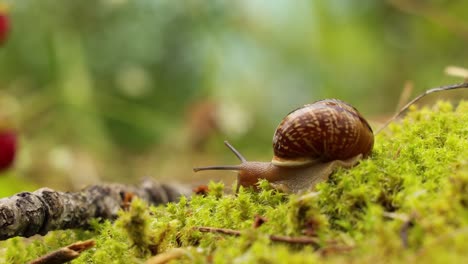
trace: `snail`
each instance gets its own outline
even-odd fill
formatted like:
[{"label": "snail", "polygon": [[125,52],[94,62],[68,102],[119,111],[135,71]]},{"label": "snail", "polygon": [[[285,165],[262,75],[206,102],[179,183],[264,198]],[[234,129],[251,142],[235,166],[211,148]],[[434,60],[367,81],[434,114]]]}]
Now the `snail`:
[{"label": "snail", "polygon": [[299,108],[291,112],[280,122],[273,136],[273,147],[274,155],[271,162],[248,161],[231,145],[225,140],[225,145],[234,153],[242,163],[238,165],[228,165],[193,168],[194,172],[209,170],[238,170],[237,191],[240,185],[246,187],[253,186],[261,179],[267,179],[273,187],[284,191],[295,193],[310,190],[318,183],[327,179],[332,172],[338,167],[348,168],[357,164],[361,159],[369,156],[372,150],[374,141],[374,134],[369,124],[354,107],[342,101],[335,99],[325,99]]}]

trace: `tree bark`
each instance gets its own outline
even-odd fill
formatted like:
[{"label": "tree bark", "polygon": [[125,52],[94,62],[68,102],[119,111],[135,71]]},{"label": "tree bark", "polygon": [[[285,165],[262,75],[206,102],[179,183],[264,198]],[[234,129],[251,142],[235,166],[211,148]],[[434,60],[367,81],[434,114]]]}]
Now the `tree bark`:
[{"label": "tree bark", "polygon": [[137,196],[151,204],[156,205],[178,200],[181,195],[189,195],[191,191],[188,187],[177,185],[161,184],[146,178],[139,187],[120,184],[107,184],[90,186],[78,192],[61,192],[46,188],[42,188],[33,192],[22,192],[7,198],[0,199],[0,241],[17,236],[29,237],[37,234],[44,235],[48,232],[54,230],[80,228],[89,228],[88,221],[94,218],[109,219],[116,219],[118,210],[128,205],[129,197]]}]

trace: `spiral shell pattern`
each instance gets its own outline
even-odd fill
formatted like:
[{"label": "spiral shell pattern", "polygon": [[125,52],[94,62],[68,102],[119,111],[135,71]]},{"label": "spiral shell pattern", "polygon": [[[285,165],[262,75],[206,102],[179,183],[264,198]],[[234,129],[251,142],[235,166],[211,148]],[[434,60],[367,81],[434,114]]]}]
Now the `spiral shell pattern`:
[{"label": "spiral shell pattern", "polygon": [[369,155],[372,150],[374,141],[373,131],[368,123],[355,108],[344,102],[336,99],[326,99],[310,104],[304,106],[293,111],[286,116],[279,125],[274,133],[273,142],[274,157],[272,163],[278,166],[299,166],[316,162],[324,162],[334,160],[345,160],[361,154],[365,157]]}]

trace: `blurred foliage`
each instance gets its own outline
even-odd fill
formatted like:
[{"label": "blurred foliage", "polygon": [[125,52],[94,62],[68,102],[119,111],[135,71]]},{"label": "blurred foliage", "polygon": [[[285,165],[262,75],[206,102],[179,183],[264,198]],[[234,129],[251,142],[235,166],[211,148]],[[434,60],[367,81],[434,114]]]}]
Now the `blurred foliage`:
[{"label": "blurred foliage", "polygon": [[[335,97],[350,102],[368,117],[393,111],[405,81],[412,80],[415,84],[415,93],[436,86],[460,81],[442,74],[447,65],[467,66],[468,19],[464,11],[468,9],[466,1],[304,1],[213,1],[113,0],[55,1],[9,0],[11,24],[9,39],[0,50],[0,91],[18,100],[22,140],[18,169],[47,183],[80,185],[96,181],[103,176],[126,180],[148,174],[172,179],[176,176],[191,176],[190,166],[220,159],[233,162],[233,157],[223,148],[222,139],[230,139],[247,152],[248,157],[268,160],[271,156],[271,138],[275,127],[286,113],[303,104],[327,97]],[[199,109],[207,102],[214,102],[216,118]]]},{"label": "blurred foliage", "polygon": [[18,193],[24,191],[33,191],[38,188],[38,186],[32,183],[27,182],[24,178],[20,178],[15,175],[11,173],[2,173],[4,172],[0,173],[0,197],[6,197],[11,195],[15,193]]}]

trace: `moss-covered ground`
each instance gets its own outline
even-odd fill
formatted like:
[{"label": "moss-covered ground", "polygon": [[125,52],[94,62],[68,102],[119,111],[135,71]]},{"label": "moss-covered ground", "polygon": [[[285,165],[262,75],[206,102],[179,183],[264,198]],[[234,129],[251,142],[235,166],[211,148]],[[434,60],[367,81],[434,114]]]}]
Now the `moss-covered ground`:
[{"label": "moss-covered ground", "polygon": [[[143,263],[154,254],[169,252],[174,248],[181,248],[175,263],[309,263],[317,262],[338,263],[468,263],[468,102],[461,102],[456,108],[448,103],[440,102],[432,108],[412,109],[404,119],[391,125],[385,132],[377,136],[373,155],[351,170],[339,170],[326,182],[319,185],[315,193],[299,195],[287,195],[271,189],[266,181],[260,183],[260,192],[242,188],[237,196],[225,194],[221,183],[210,183],[208,194],[196,196],[163,206],[149,208],[141,201],[135,199],[130,210],[122,213],[116,222],[93,223],[94,231],[62,231],[52,232],[43,238],[27,239],[15,238],[0,243],[0,261],[6,263],[23,263],[54,249],[77,241],[92,238],[96,240],[96,247],[84,253],[72,263]],[[269,234],[294,237],[305,236],[316,238],[317,244],[305,245],[271,241]],[[241,236],[201,232],[194,228],[201,226],[217,227],[240,230]],[[260,225],[255,219],[261,216],[266,222]]]}]

